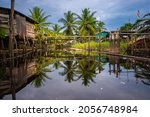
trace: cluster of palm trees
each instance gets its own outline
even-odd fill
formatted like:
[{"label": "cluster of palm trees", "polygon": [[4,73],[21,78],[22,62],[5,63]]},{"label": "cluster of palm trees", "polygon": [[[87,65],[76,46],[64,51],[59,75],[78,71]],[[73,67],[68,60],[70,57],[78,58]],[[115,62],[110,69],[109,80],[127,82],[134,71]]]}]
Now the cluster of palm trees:
[{"label": "cluster of palm trees", "polygon": [[[100,31],[105,30],[104,25],[105,24],[101,21],[97,21],[95,16],[94,16],[96,12],[91,12],[89,8],[85,8],[84,10],[83,8],[81,15],[79,15],[70,11],[64,13],[64,18],[59,19],[58,22],[62,23],[63,25],[61,26],[57,24],[52,25],[52,29],[50,31],[58,34],[58,33],[62,32],[65,35],[78,35],[82,36],[95,35],[95,33]],[[34,7],[33,9],[30,9],[31,17],[38,23],[35,27],[36,30],[39,37],[42,38],[42,33],[44,36],[46,32],[47,35],[48,27],[49,27],[51,23],[47,22],[47,20],[50,16],[51,15],[46,15],[44,11],[38,7]]]},{"label": "cluster of palm trees", "polygon": [[82,11],[81,15],[79,15],[70,11],[69,11],[66,13],[64,13],[64,18],[62,18],[58,21],[64,24],[63,25],[62,29],[64,29],[63,32],[64,34],[69,35],[78,35],[82,36],[95,35],[95,34],[97,31],[101,31],[106,28],[104,28],[104,23],[101,21],[97,21],[96,17],[94,16],[96,12],[97,11],[91,12],[89,8],[84,8],[86,9],[82,9]]}]

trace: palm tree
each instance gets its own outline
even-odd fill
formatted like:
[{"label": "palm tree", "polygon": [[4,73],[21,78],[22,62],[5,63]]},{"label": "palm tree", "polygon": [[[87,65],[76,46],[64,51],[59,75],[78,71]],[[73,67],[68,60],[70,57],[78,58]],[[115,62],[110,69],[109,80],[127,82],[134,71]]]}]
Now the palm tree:
[{"label": "palm tree", "polygon": [[46,15],[44,11],[42,10],[44,9],[40,9],[40,8],[36,6],[32,9],[29,9],[29,10],[31,14],[31,16],[29,16],[37,22],[37,24],[35,26],[36,33],[36,37],[38,40],[40,44],[41,42],[41,41],[45,39],[45,36],[48,32],[49,34],[49,29],[48,28],[51,23],[47,22],[47,21],[50,16],[51,15]]},{"label": "palm tree", "polygon": [[30,18],[31,16],[33,20],[34,19],[38,24],[38,28],[46,28],[50,25],[49,21],[48,23],[47,20],[50,16],[51,15],[46,15],[44,11],[42,11],[44,10],[40,8],[36,6],[34,7],[33,7],[32,11],[30,8],[29,10],[31,14]]},{"label": "palm tree", "polygon": [[137,20],[134,25],[133,28],[134,29],[135,29],[140,32],[150,32],[150,13],[146,13],[148,14],[145,14],[142,18]]},{"label": "palm tree", "polygon": [[94,14],[97,12],[93,12],[91,13],[89,9],[90,8],[86,8],[82,10],[82,13],[80,17],[77,13],[76,15],[78,19],[78,21],[76,22],[79,26],[79,35],[83,36],[90,35],[95,35],[96,31],[96,26],[95,28],[96,24],[96,17],[95,19]]},{"label": "palm tree", "polygon": [[107,29],[103,26],[105,25],[104,22],[100,21],[97,21],[96,26],[97,33],[98,31],[99,33]]},{"label": "palm tree", "polygon": [[76,23],[75,25],[76,18],[74,17],[74,13],[73,13],[70,11],[66,12],[68,13],[64,13],[64,18],[59,19],[59,22],[62,22],[64,26],[61,28],[65,30],[64,31],[63,30],[64,34],[69,35],[73,35],[76,28]]},{"label": "palm tree", "polygon": [[56,33],[60,33],[61,28],[58,24],[54,24],[52,27],[52,31]]}]

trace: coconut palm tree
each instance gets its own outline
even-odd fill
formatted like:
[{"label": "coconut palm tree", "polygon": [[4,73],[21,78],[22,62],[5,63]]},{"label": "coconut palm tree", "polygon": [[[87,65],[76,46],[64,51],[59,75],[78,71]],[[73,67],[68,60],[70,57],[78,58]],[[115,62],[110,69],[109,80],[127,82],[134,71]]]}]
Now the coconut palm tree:
[{"label": "coconut palm tree", "polygon": [[52,31],[56,33],[60,33],[61,28],[58,24],[54,24],[52,27]]},{"label": "coconut palm tree", "polygon": [[40,8],[36,6],[31,9],[29,9],[29,10],[31,14],[31,16],[29,16],[37,22],[37,24],[35,24],[36,36],[37,40],[38,38],[39,43],[41,43],[41,41],[45,39],[45,36],[48,32],[49,34],[49,29],[48,28],[51,23],[49,22],[47,22],[47,21],[50,16],[51,15],[45,15],[47,14],[43,11],[44,10]]},{"label": "coconut palm tree", "polygon": [[100,21],[97,21],[96,26],[97,33],[98,31],[99,33],[107,29],[103,26],[105,25],[104,22]]},{"label": "coconut palm tree", "polygon": [[44,11],[42,11],[44,10],[36,6],[31,9],[29,9],[29,10],[31,14],[31,16],[30,17],[35,20],[38,24],[38,28],[46,28],[52,23],[47,22],[47,21],[50,16],[51,15],[46,15]]},{"label": "coconut palm tree", "polygon": [[146,13],[148,14],[145,14],[142,18],[137,20],[134,25],[133,28],[134,29],[135,29],[140,32],[150,32],[150,13]]},{"label": "coconut palm tree", "polygon": [[81,16],[77,14],[74,14],[77,16],[78,20],[76,23],[79,25],[79,35],[83,36],[90,35],[95,35],[96,31],[96,17],[95,19],[94,14],[97,12],[94,12],[90,13],[92,12],[88,9],[90,8],[86,8],[82,10],[82,12]]},{"label": "coconut palm tree", "polygon": [[68,13],[64,13],[64,18],[59,19],[59,22],[62,22],[64,26],[61,28],[65,30],[64,31],[63,30],[64,34],[69,35],[73,35],[76,28],[76,23],[75,25],[76,18],[74,17],[74,13],[73,13],[70,11],[66,12]]}]

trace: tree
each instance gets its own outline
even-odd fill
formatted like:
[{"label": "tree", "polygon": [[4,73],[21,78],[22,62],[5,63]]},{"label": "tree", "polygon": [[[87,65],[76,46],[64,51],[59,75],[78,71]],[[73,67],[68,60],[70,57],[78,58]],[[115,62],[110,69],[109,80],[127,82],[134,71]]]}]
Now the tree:
[{"label": "tree", "polygon": [[146,13],[148,14],[145,14],[142,18],[137,20],[134,25],[133,28],[134,29],[138,31],[139,32],[150,32],[150,13]]},{"label": "tree", "polygon": [[60,33],[61,27],[57,24],[56,24],[52,26],[52,31],[56,33]]},{"label": "tree", "polygon": [[133,27],[133,24],[131,23],[125,23],[124,25],[120,27],[120,31],[131,31]]},{"label": "tree", "polygon": [[66,12],[68,13],[64,13],[64,18],[59,19],[59,22],[62,22],[64,26],[61,28],[65,30],[64,31],[63,30],[64,34],[69,35],[73,35],[76,28],[76,23],[75,25],[76,18],[74,17],[74,13],[73,13],[70,11]]},{"label": "tree", "polygon": [[96,26],[97,33],[98,31],[99,33],[107,29],[103,26],[105,25],[104,22],[100,21],[97,21]]},{"label": "tree", "polygon": [[97,12],[94,12],[90,13],[92,12],[88,9],[90,8],[86,8],[82,10],[82,12],[81,16],[77,14],[76,15],[78,19],[78,21],[76,22],[79,26],[79,35],[83,36],[90,35],[95,35],[96,31],[96,17],[95,19],[94,14]]},{"label": "tree", "polygon": [[29,9],[29,10],[31,14],[32,19],[36,21],[37,23],[36,25],[35,23],[36,37],[39,41],[40,45],[41,43],[41,41],[45,39],[45,35],[49,32],[49,29],[48,28],[51,23],[47,22],[48,18],[50,17],[50,15],[46,15],[44,11],[42,11],[44,10],[36,6],[32,9]]}]

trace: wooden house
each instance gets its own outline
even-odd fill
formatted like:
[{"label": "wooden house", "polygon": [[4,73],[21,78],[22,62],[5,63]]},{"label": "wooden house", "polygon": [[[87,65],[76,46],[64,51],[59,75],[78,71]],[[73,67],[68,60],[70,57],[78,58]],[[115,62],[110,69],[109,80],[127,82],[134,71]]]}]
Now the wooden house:
[{"label": "wooden house", "polygon": [[[34,40],[35,38],[35,34],[34,25],[38,23],[34,21],[34,20],[27,16],[15,10],[14,13],[14,34],[16,38],[17,42],[18,43],[22,42],[22,43],[26,44]],[[6,8],[4,8],[0,7],[0,28],[1,28],[5,29],[6,35],[7,36],[9,36],[9,29],[10,13],[10,9]]]}]

